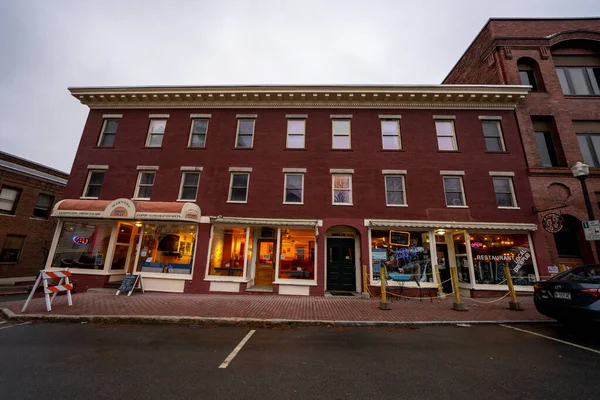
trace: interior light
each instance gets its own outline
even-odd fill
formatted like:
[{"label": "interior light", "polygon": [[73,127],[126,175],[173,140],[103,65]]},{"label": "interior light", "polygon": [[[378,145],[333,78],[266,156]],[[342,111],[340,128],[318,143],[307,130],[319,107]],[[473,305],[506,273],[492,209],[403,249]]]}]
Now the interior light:
[{"label": "interior light", "polygon": [[136,221],[135,224],[135,226],[140,227],[142,226],[142,222],[140,221]]}]

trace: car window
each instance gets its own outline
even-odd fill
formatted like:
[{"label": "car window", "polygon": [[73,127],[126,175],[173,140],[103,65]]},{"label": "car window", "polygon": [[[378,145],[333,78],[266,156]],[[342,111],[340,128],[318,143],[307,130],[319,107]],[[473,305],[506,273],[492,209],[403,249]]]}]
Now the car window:
[{"label": "car window", "polygon": [[583,266],[577,267],[559,276],[555,277],[558,280],[571,280],[580,282],[591,283],[600,283],[600,265],[592,265],[590,266]]}]

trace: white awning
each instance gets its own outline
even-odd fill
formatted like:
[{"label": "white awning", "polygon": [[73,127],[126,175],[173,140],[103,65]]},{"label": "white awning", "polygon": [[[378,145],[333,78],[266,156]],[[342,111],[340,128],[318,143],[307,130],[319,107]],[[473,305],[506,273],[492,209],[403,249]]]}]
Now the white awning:
[{"label": "white awning", "polygon": [[308,226],[313,227],[318,226],[322,226],[322,221],[318,220],[292,219],[281,219],[259,218],[248,218],[226,217],[211,217],[210,219],[212,223],[218,224],[237,225],[279,226]]},{"label": "white awning", "polygon": [[537,231],[537,224],[519,223],[489,222],[453,221],[430,221],[408,220],[388,220],[366,219],[364,221],[364,225],[370,227],[392,227],[415,228],[435,228],[458,229],[498,230]]}]

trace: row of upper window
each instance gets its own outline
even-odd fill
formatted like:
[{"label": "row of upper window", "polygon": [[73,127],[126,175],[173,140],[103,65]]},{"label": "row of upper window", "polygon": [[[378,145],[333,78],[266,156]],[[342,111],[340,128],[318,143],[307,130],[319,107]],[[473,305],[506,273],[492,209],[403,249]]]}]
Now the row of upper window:
[{"label": "row of upper window", "polygon": [[[2,185],[0,189],[0,214],[14,215],[16,211],[22,191],[22,189],[5,185]],[[48,218],[54,201],[54,197],[50,195],[42,193],[39,193],[36,203],[32,211],[32,217],[39,218]]]},{"label": "row of upper window", "polygon": [[[407,206],[406,200],[405,179],[406,170],[383,170],[385,185],[386,206]],[[461,171],[440,171],[442,176],[446,202],[447,207],[467,207],[462,175],[465,173]],[[518,208],[512,179],[513,173],[507,172],[490,172],[498,207],[503,208]],[[283,204],[304,204],[304,174],[307,169],[283,169],[284,181]],[[353,205],[352,175],[353,170],[334,170],[330,171],[332,176],[332,205]],[[230,168],[230,180],[228,198],[229,203],[246,203],[248,199],[249,184],[251,169],[247,168]],[[200,176],[199,167],[194,171],[182,171],[178,200],[183,201],[196,201]],[[139,170],[134,195],[134,200],[151,200],[157,170]],[[88,176],[83,195],[84,198],[98,198],[104,181],[105,170],[89,170]]]},{"label": "row of upper window", "polygon": [[[600,67],[556,67],[556,69],[563,94],[567,96],[600,96]],[[519,66],[519,73],[521,84],[532,86],[532,91],[537,91],[542,90],[541,80],[537,75],[537,71],[530,66],[526,65]]]},{"label": "row of upper window", "polygon": [[[442,151],[458,151],[458,146],[453,116],[434,116],[438,147]],[[400,116],[393,116],[381,115],[381,128],[382,148],[386,150],[402,150],[402,145],[400,130]],[[483,135],[487,151],[506,151],[499,117],[480,117]],[[332,114],[332,149],[351,149],[351,116],[345,115],[337,116]],[[288,116],[287,125],[286,148],[291,149],[305,149],[306,121],[306,116]],[[256,121],[256,117],[251,118],[239,116],[237,120],[237,129],[235,143],[235,148],[253,148]],[[207,139],[209,122],[209,118],[192,118],[188,143],[189,148],[205,148]],[[155,118],[151,115],[145,147],[162,147],[168,118]],[[99,147],[113,147],[119,124],[119,118],[105,118],[97,145]]]}]

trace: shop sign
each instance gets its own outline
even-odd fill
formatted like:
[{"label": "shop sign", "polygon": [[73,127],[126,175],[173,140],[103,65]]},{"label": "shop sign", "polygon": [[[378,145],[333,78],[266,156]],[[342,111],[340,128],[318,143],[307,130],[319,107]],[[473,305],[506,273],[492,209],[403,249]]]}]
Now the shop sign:
[{"label": "shop sign", "polygon": [[600,240],[600,223],[597,219],[592,221],[586,221],[582,222],[582,224],[584,231],[585,237],[587,241],[593,241]]},{"label": "shop sign", "polygon": [[103,261],[103,255],[100,253],[95,256],[95,260],[94,265],[102,265]]},{"label": "shop sign", "polygon": [[471,247],[474,248],[482,248],[483,246],[483,242],[479,241],[475,241],[471,242]]},{"label": "shop sign", "polygon": [[563,228],[564,224],[564,219],[561,215],[554,213],[549,213],[544,216],[542,220],[542,224],[544,229],[548,232],[553,233],[559,232]]},{"label": "shop sign", "polygon": [[548,269],[548,273],[553,274],[558,274],[559,272],[559,267],[557,266],[548,266],[547,269]]},{"label": "shop sign", "polygon": [[81,236],[73,236],[72,240],[73,242],[74,243],[78,245],[85,245],[89,244],[90,240],[89,238]]},{"label": "shop sign", "polygon": [[404,246],[408,247],[410,243],[410,234],[409,232],[397,231],[390,231],[389,239],[389,243],[393,245]]},{"label": "shop sign", "polygon": [[515,257],[515,266],[513,269],[514,272],[519,272],[519,271],[523,266],[528,259],[531,258],[531,254],[526,250],[522,249],[519,253],[520,254]]},{"label": "shop sign", "polygon": [[372,260],[375,261],[386,261],[387,259],[387,250],[385,249],[372,249]]},{"label": "shop sign", "polygon": [[103,217],[108,218],[115,218],[122,219],[126,218],[131,219],[135,216],[135,207],[134,203],[130,200],[125,198],[121,198],[113,201],[108,204],[105,209],[103,213]]}]

